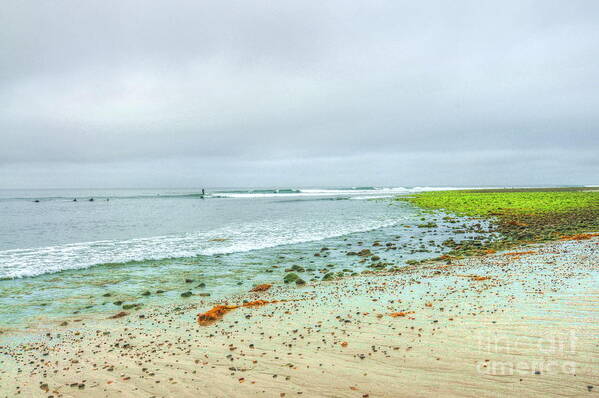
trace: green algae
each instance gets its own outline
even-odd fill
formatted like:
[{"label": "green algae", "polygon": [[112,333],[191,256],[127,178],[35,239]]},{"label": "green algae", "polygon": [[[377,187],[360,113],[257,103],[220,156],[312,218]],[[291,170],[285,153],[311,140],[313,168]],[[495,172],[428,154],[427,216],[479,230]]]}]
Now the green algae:
[{"label": "green algae", "polygon": [[419,193],[413,196],[396,198],[397,200],[409,202],[423,209],[453,213],[457,215],[484,219],[490,221],[494,232],[499,232],[499,238],[485,242],[478,240],[467,240],[457,243],[450,239],[443,243],[452,250],[441,258],[445,259],[458,258],[471,255],[481,255],[496,251],[504,250],[525,244],[556,240],[563,236],[586,232],[599,231],[599,192],[581,188],[553,189],[486,190],[443,191]]}]

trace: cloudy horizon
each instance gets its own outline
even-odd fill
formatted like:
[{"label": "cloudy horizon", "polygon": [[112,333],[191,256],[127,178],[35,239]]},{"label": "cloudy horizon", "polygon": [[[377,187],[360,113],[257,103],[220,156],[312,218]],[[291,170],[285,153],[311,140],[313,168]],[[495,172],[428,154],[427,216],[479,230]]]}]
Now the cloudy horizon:
[{"label": "cloudy horizon", "polygon": [[63,1],[49,2],[4,2],[0,7],[0,188],[121,187],[428,185],[598,185],[599,165],[599,90],[599,3],[593,1],[419,2],[396,1],[354,2],[221,2]]}]

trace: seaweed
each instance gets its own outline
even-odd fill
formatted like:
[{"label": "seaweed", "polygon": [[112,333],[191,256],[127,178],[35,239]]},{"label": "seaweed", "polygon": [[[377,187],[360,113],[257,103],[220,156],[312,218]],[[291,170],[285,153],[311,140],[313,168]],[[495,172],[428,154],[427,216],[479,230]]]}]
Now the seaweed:
[{"label": "seaweed", "polygon": [[271,284],[260,284],[258,285],[257,285],[252,289],[249,291],[254,292],[261,292],[269,290],[272,286]]},{"label": "seaweed", "polygon": [[442,244],[451,248],[450,252],[434,260],[448,260],[457,259],[467,256],[492,254],[498,251],[508,250],[525,244],[559,240],[585,240],[599,235],[592,233],[599,231],[599,192],[581,188],[544,188],[542,189],[521,189],[477,190],[424,192],[408,197],[399,197],[395,200],[406,201],[424,209],[488,220],[492,226],[489,232],[498,233],[494,239],[484,242],[468,240],[458,243],[450,238]]}]

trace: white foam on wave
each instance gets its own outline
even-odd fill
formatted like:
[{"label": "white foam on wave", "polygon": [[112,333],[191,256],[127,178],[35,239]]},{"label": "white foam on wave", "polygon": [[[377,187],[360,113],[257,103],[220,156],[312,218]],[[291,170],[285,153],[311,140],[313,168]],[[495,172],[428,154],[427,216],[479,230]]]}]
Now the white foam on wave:
[{"label": "white foam on wave", "polygon": [[[17,249],[0,251],[0,278],[16,278],[29,277],[68,270],[83,269],[102,264],[123,263],[134,261],[157,260],[242,252],[279,246],[320,240],[357,232],[363,232],[396,224],[401,218],[381,218],[377,219],[363,219],[340,222],[336,220],[298,220],[291,226],[285,221],[272,221],[261,223],[248,223],[244,225],[219,229],[217,231],[121,240],[107,240],[28,249]],[[224,237],[225,241],[213,241]]]},{"label": "white foam on wave", "polygon": [[284,191],[280,192],[273,191],[271,192],[254,192],[250,191],[246,192],[214,192],[209,196],[217,198],[271,198],[294,197],[321,197],[348,196],[351,198],[358,198],[363,199],[379,197],[380,198],[413,193],[432,191],[461,190],[466,189],[478,189],[474,187],[470,188],[460,187],[437,187],[424,186],[420,187],[413,187],[409,188],[403,187],[376,188],[366,189],[353,188],[349,189],[295,189],[291,192]]},{"label": "white foam on wave", "polygon": [[[353,214],[343,213],[341,218],[328,216],[324,214],[304,219],[301,215],[291,212],[282,219],[273,219],[226,226],[211,231],[125,240],[109,240],[68,244],[38,248],[5,250],[0,252],[0,278],[19,278],[76,269],[82,269],[101,264],[188,257],[240,252],[325,239],[357,232],[362,232],[392,225],[401,220],[402,214],[388,215],[359,213]],[[341,197],[359,200],[391,197],[397,195],[436,190],[466,189],[453,187],[373,188],[283,190],[279,193],[271,192],[236,192],[216,194],[236,198],[273,197]],[[224,237],[228,240],[215,242],[211,240]]]},{"label": "white foam on wave", "polygon": [[368,196],[354,196],[349,198],[349,199],[356,200],[363,200],[378,199],[391,198],[395,195],[370,195]]}]

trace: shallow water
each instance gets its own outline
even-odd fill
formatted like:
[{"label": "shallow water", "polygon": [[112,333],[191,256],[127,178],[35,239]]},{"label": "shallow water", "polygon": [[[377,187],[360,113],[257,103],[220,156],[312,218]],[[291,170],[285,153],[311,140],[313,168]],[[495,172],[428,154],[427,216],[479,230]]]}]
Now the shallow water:
[{"label": "shallow water", "polygon": [[[320,279],[325,272],[350,273],[367,270],[373,262],[357,256],[348,256],[346,252],[368,248],[390,266],[403,266],[407,260],[436,256],[446,249],[438,245],[454,233],[455,223],[444,221],[440,215],[425,214],[408,204],[386,199],[397,194],[408,194],[425,188],[394,188],[378,189],[367,187],[351,189],[210,190],[203,199],[196,190],[32,191],[1,191],[0,196],[0,281],[0,326],[40,322],[48,318],[121,309],[119,303],[148,305],[183,299],[181,293],[208,294],[214,298],[249,290],[255,283],[280,282],[286,269],[298,264],[308,269],[301,277],[308,279]],[[433,229],[416,227],[432,220],[439,225]],[[381,241],[381,246],[372,247],[373,241]],[[473,236],[463,233],[460,238]]]}]

